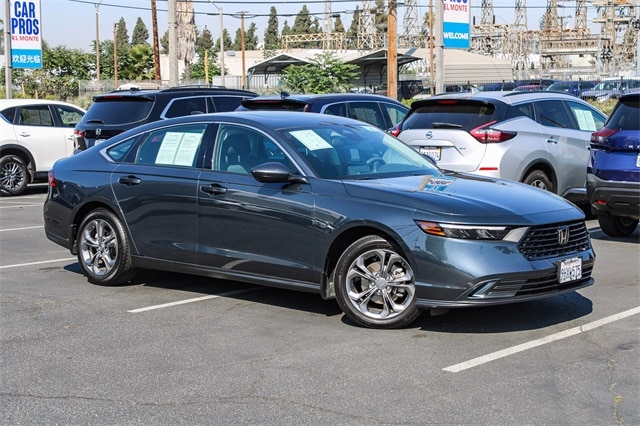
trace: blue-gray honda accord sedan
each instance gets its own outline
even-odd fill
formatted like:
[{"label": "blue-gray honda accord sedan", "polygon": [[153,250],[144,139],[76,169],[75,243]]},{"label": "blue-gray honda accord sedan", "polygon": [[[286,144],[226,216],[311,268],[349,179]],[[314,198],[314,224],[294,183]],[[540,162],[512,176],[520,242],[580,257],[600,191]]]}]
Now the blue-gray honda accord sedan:
[{"label": "blue-gray honda accord sedan", "polygon": [[197,115],[167,120],[135,128],[70,158],[58,161],[50,171],[48,195],[44,207],[46,237],[77,255],[80,266],[91,283],[114,286],[131,280],[137,268],[152,268],[313,292],[325,298],[336,298],[345,315],[358,325],[377,328],[401,327],[414,321],[423,309],[444,309],[528,301],[581,289],[593,283],[591,273],[595,258],[582,211],[556,195],[520,183],[439,170],[431,161],[392,136],[368,124],[336,116],[255,111]]}]

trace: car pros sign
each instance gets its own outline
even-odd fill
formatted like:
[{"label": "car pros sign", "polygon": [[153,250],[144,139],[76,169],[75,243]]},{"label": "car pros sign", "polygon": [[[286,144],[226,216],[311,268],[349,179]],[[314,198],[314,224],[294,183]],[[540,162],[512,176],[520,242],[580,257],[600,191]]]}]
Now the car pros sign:
[{"label": "car pros sign", "polygon": [[445,48],[449,48],[470,49],[470,7],[471,0],[443,0],[443,40]]},{"label": "car pros sign", "polygon": [[42,44],[40,10],[40,0],[32,0],[24,1],[12,0],[10,3],[10,16],[9,25],[11,37],[11,63],[13,68],[42,68]]}]

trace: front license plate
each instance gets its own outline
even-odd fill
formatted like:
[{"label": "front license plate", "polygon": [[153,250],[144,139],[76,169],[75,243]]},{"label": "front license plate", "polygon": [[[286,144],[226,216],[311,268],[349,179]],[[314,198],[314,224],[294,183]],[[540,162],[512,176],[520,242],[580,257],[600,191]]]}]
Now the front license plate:
[{"label": "front license plate", "polygon": [[578,280],[582,278],[582,258],[577,257],[575,258],[566,259],[560,262],[558,274],[559,274],[559,284]]},{"label": "front license plate", "polygon": [[435,160],[436,161],[440,161],[441,157],[441,147],[432,147],[422,146],[418,149],[420,154],[429,156]]}]

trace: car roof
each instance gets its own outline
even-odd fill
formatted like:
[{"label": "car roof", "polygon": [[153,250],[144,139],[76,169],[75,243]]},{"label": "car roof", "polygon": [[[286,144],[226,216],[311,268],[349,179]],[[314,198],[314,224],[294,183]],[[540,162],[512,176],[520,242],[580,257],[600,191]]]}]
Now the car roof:
[{"label": "car roof", "polygon": [[316,94],[289,94],[285,93],[281,94],[264,95],[253,98],[253,100],[259,101],[260,100],[293,100],[303,102],[310,102],[319,100],[323,101],[340,100],[355,100],[384,101],[395,103],[400,103],[397,100],[383,95],[377,94],[355,93],[348,92],[344,93]]},{"label": "car roof", "polygon": [[425,99],[414,101],[411,106],[412,109],[418,108],[423,105],[431,104],[444,99],[466,99],[480,101],[491,102],[500,101],[506,104],[513,104],[521,101],[533,99],[562,99],[576,101],[581,101],[574,96],[563,92],[547,91],[542,90],[540,91],[490,91],[468,92],[464,92],[440,94]]},{"label": "car roof", "polygon": [[84,110],[84,109],[76,105],[67,102],[54,100],[40,99],[30,99],[19,98],[15,99],[0,99],[0,108],[5,109],[3,108],[11,107],[29,105],[48,104],[65,105],[74,107],[79,109]]},{"label": "car roof", "polygon": [[287,128],[304,127],[311,127],[328,124],[368,126],[378,129],[376,127],[364,122],[340,116],[323,114],[313,114],[295,111],[287,112],[287,114],[280,114],[276,111],[254,110],[244,111],[220,112],[214,113],[183,116],[147,123],[129,130],[117,136],[127,137],[131,134],[135,134],[157,128],[169,126],[184,123],[191,123],[207,121],[218,121],[250,125],[267,130]]},{"label": "car roof", "polygon": [[179,97],[178,95],[205,95],[209,94],[213,95],[220,94],[231,94],[249,96],[256,96],[256,93],[247,90],[222,87],[196,86],[181,86],[164,89],[139,89],[133,88],[126,90],[117,90],[106,93],[95,95],[93,100],[114,97],[147,97],[151,98],[164,95]]}]

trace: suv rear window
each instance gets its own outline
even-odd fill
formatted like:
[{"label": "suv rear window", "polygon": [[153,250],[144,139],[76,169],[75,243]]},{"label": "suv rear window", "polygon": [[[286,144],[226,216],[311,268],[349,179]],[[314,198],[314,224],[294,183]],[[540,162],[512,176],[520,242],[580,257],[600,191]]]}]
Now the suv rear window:
[{"label": "suv rear window", "polygon": [[440,100],[442,101],[433,102],[418,108],[409,115],[402,126],[403,130],[407,130],[417,128],[421,129],[442,128],[452,127],[455,128],[461,128],[468,131],[483,125],[493,120],[495,109],[495,105],[478,102],[448,100]]},{"label": "suv rear window", "polygon": [[630,97],[620,99],[619,104],[612,113],[606,125],[607,128],[621,130],[638,130],[640,111],[640,96],[632,96]]},{"label": "suv rear window", "polygon": [[[154,100],[146,97],[127,97],[115,96],[96,99],[93,105],[88,110],[83,120],[85,122],[95,121],[104,124],[118,124],[133,123],[144,120],[149,114],[154,104]],[[114,107],[114,103],[117,103],[117,107]]]}]

